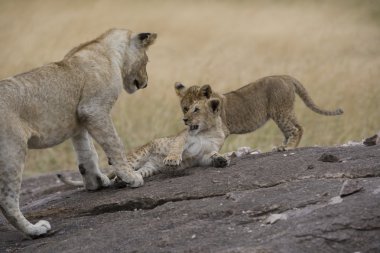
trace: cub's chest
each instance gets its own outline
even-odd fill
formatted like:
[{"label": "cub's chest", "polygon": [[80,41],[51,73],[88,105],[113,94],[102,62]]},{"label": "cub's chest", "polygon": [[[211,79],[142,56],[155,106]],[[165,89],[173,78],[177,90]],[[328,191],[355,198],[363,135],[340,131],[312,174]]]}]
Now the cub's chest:
[{"label": "cub's chest", "polygon": [[206,154],[210,153],[214,151],[219,151],[221,145],[220,142],[219,138],[214,138],[210,137],[206,138],[202,136],[189,136],[186,143],[185,148],[183,155],[184,158],[190,158],[198,156],[202,156]]}]

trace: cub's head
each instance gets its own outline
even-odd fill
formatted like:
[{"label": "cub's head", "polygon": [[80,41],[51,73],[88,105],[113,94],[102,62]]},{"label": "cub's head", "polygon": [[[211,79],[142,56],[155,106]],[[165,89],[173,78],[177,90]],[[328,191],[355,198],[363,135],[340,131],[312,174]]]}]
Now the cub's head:
[{"label": "cub's head", "polygon": [[124,88],[129,94],[133,93],[137,90],[147,87],[148,79],[146,68],[148,61],[148,57],[146,53],[148,47],[154,43],[158,35],[154,33],[132,33],[129,39],[126,52],[127,55],[124,58],[123,70],[123,74],[122,72]]},{"label": "cub's head", "polygon": [[191,86],[187,89],[182,83],[176,82],[175,84],[175,88],[176,94],[180,97],[181,101],[180,102],[182,111],[183,111],[184,115],[194,103],[201,100],[210,99],[212,92],[210,85],[196,86]]},{"label": "cub's head", "polygon": [[183,121],[188,127],[189,132],[191,135],[195,135],[200,132],[205,131],[216,126],[220,126],[221,119],[220,118],[220,107],[221,101],[217,98],[212,98],[210,99],[205,99],[197,101],[191,105],[188,109],[184,111],[184,116]]}]

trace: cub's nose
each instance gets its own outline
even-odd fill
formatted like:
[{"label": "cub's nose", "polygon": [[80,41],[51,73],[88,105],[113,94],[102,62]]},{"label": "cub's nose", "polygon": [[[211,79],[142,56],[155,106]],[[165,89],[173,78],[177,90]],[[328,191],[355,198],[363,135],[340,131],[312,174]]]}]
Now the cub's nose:
[{"label": "cub's nose", "polygon": [[183,118],[184,123],[186,124],[188,121],[188,119],[187,118]]},{"label": "cub's nose", "polygon": [[148,86],[147,82],[145,82],[141,84],[140,82],[140,87],[138,88],[142,89],[146,88]]},{"label": "cub's nose", "polygon": [[136,78],[133,82],[133,84],[137,87],[135,88],[140,89],[140,83]]},{"label": "cub's nose", "polygon": [[139,81],[136,79],[133,81],[133,83],[136,87],[138,89],[143,89],[147,87],[147,82],[143,82],[143,83]]}]

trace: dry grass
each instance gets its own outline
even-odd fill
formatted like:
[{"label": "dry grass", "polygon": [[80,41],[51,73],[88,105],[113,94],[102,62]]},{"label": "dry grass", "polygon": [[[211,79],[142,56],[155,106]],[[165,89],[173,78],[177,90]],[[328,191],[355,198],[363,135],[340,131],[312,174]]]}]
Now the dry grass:
[{"label": "dry grass", "polygon": [[[300,146],[317,145],[331,145],[369,136],[380,128],[380,52],[379,5],[372,1],[176,1],[63,1],[8,1],[0,0],[0,58],[2,62],[0,73],[1,79],[62,58],[66,52],[81,42],[91,39],[111,27],[124,27],[137,31],[150,31],[159,33],[158,41],[149,51],[150,61],[148,67],[150,87],[133,95],[122,94],[113,111],[113,117],[118,131],[128,149],[142,144],[156,137],[174,134],[183,127],[177,98],[173,90],[173,83],[180,80],[189,85],[209,83],[217,90],[222,92],[232,90],[263,76],[274,74],[289,74],[301,80],[317,103],[328,110],[340,106],[346,111],[343,117],[324,117],[311,112],[298,99],[296,109],[299,120],[306,130]],[[74,154],[69,141],[52,149],[29,152],[27,176],[38,172],[75,168]],[[272,122],[252,134],[229,137],[224,147],[224,151],[247,145],[265,150],[282,141],[282,135]]]}]

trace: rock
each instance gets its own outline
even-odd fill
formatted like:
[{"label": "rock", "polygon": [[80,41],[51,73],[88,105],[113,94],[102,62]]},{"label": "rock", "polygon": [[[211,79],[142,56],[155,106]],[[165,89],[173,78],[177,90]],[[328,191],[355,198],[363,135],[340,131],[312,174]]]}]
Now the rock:
[{"label": "rock", "polygon": [[288,216],[285,214],[272,214],[263,222],[270,224],[272,224],[279,220],[287,220]]},{"label": "rock", "polygon": [[359,185],[359,181],[355,180],[346,180],[343,184],[339,195],[340,197],[344,197],[358,192],[359,190],[360,192],[363,188],[363,187]]},{"label": "rock", "polygon": [[345,147],[356,146],[362,146],[363,144],[363,142],[361,141],[348,141],[348,142],[341,145],[341,147]]},{"label": "rock", "polygon": [[380,136],[379,134],[375,134],[375,135],[365,139],[363,142],[363,144],[367,146],[371,146],[379,144],[380,140]]},{"label": "rock", "polygon": [[339,162],[340,160],[337,156],[333,155],[334,154],[323,153],[319,159],[317,160],[324,162]]},{"label": "rock", "polygon": [[[65,186],[58,182],[54,173],[24,180],[21,198],[22,210],[31,221],[36,222],[43,217],[51,223],[53,231],[49,236],[34,240],[26,240],[0,216],[0,252],[223,252],[380,252],[380,145],[370,147],[362,146],[323,148],[319,147],[295,149],[296,154],[272,152],[245,156],[236,159],[235,163],[226,168],[191,168],[180,174],[160,174],[148,179],[143,187],[134,189],[126,188],[120,189],[112,188],[94,192],[88,192],[82,189]],[[323,154],[333,154],[338,157],[351,157],[345,163],[322,162],[310,169],[304,169],[315,162]],[[79,177],[79,171],[72,176]]]}]

